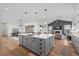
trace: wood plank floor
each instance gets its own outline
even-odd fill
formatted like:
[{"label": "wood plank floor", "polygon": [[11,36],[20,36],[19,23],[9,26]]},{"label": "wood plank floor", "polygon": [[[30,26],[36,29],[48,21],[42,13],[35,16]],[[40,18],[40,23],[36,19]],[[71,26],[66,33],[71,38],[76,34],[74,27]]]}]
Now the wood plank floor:
[{"label": "wood plank floor", "polygon": [[[3,56],[36,56],[38,55],[29,50],[21,46],[19,46],[18,42],[16,40],[12,39],[9,37],[0,37],[0,55]],[[60,40],[56,39],[55,41],[56,47],[52,49],[48,55],[49,56],[78,56],[78,55],[73,47],[72,42],[67,40]]]}]

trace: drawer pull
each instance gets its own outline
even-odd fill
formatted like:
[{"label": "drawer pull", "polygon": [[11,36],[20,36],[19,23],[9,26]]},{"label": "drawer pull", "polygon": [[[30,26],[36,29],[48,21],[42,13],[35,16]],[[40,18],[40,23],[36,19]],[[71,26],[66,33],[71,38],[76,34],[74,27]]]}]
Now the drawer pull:
[{"label": "drawer pull", "polygon": [[41,38],[40,41],[42,41]]},{"label": "drawer pull", "polygon": [[42,45],[42,43],[39,44]]},{"label": "drawer pull", "polygon": [[42,54],[42,52],[38,52],[41,54]]},{"label": "drawer pull", "polygon": [[39,48],[42,49],[42,47]]}]

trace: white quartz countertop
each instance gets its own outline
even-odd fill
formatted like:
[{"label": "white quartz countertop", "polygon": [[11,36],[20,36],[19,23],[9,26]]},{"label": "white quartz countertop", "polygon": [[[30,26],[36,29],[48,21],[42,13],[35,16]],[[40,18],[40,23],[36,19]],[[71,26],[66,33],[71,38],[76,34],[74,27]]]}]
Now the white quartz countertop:
[{"label": "white quartz countertop", "polygon": [[73,34],[75,36],[79,38],[79,34],[75,34],[77,33]]},{"label": "white quartz countertop", "polygon": [[28,35],[32,35],[32,33],[19,33],[21,34],[17,34],[20,35],[27,36]]},{"label": "white quartz countertop", "polygon": [[39,38],[46,39],[55,35],[51,34],[41,34],[39,35],[34,35],[30,37]]},{"label": "white quartz countertop", "polygon": [[[32,35],[32,33],[28,33],[22,34],[22,33],[18,35],[27,36],[34,38],[37,38],[46,39],[52,36],[54,36],[54,34],[42,34],[38,35],[36,34]],[[30,36],[30,35],[31,35],[32,36]]]}]

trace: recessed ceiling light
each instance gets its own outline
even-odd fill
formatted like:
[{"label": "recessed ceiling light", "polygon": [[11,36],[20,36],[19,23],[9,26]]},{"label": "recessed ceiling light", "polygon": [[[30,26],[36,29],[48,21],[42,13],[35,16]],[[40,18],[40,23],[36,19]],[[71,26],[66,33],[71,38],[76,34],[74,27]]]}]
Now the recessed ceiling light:
[{"label": "recessed ceiling light", "polygon": [[47,24],[46,20],[44,23]]},{"label": "recessed ceiling light", "polygon": [[8,10],[8,8],[5,8],[5,10]]}]

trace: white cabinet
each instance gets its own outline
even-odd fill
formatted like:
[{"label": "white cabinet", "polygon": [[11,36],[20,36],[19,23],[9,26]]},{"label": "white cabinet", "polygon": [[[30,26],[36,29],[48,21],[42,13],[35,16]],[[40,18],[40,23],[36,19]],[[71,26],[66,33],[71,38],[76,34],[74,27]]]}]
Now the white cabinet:
[{"label": "white cabinet", "polygon": [[21,46],[23,42],[22,39],[23,41],[23,36],[21,35],[19,35],[19,43]]},{"label": "white cabinet", "polygon": [[79,53],[79,37],[78,37],[74,35],[72,35],[71,38],[72,38],[72,42],[74,46],[78,53]]}]

